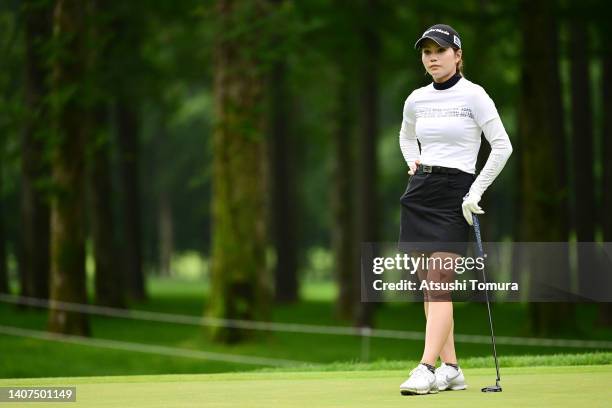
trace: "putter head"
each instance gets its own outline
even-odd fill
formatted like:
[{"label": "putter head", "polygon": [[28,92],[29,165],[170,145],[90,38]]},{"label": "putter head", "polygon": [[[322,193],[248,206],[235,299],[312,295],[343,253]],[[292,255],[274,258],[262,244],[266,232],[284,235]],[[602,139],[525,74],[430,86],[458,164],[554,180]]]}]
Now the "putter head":
[{"label": "putter head", "polygon": [[482,392],[501,392],[502,390],[501,386],[499,384],[495,384],[497,385],[488,386],[481,389]]}]

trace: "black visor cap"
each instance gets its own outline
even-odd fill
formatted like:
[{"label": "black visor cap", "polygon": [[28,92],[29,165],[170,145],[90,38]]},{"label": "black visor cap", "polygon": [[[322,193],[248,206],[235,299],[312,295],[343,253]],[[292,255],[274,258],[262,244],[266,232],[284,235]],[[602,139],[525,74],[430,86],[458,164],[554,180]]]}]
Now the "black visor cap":
[{"label": "black visor cap", "polygon": [[461,48],[461,41],[459,36],[457,32],[451,27],[447,25],[441,24],[436,24],[425,31],[420,38],[416,41],[415,45],[415,49],[421,48],[422,44],[426,39],[430,39],[434,41],[438,44],[443,47],[451,47],[457,49]]}]

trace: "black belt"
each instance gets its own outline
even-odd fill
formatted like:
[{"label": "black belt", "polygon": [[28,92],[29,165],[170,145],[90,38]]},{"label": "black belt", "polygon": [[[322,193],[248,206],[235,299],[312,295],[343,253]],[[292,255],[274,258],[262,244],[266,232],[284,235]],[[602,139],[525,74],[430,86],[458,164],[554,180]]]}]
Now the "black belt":
[{"label": "black belt", "polygon": [[434,166],[419,164],[417,168],[417,172],[426,173],[432,173],[453,174],[457,174],[463,172],[459,169],[455,168],[451,168],[440,166]]}]

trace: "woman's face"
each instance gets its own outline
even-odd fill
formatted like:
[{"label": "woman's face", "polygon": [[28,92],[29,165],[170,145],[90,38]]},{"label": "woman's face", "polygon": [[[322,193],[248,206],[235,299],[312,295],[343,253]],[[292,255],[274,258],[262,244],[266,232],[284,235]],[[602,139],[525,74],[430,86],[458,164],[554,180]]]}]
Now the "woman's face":
[{"label": "woman's face", "polygon": [[427,72],[431,75],[435,82],[443,82],[455,74],[456,69],[456,65],[461,59],[461,51],[460,49],[455,53],[454,49],[450,47],[442,47],[434,41],[426,38],[421,49],[422,62]]}]

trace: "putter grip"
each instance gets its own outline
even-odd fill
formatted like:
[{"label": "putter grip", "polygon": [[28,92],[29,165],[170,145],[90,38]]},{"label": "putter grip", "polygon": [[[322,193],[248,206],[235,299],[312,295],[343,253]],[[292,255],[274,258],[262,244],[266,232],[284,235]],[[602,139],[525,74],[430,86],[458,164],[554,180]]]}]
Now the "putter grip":
[{"label": "putter grip", "polygon": [[482,240],[481,236],[479,220],[476,214],[472,214],[473,220],[473,224],[476,240],[477,245],[479,252],[478,256],[482,256],[484,252],[482,244]]}]

